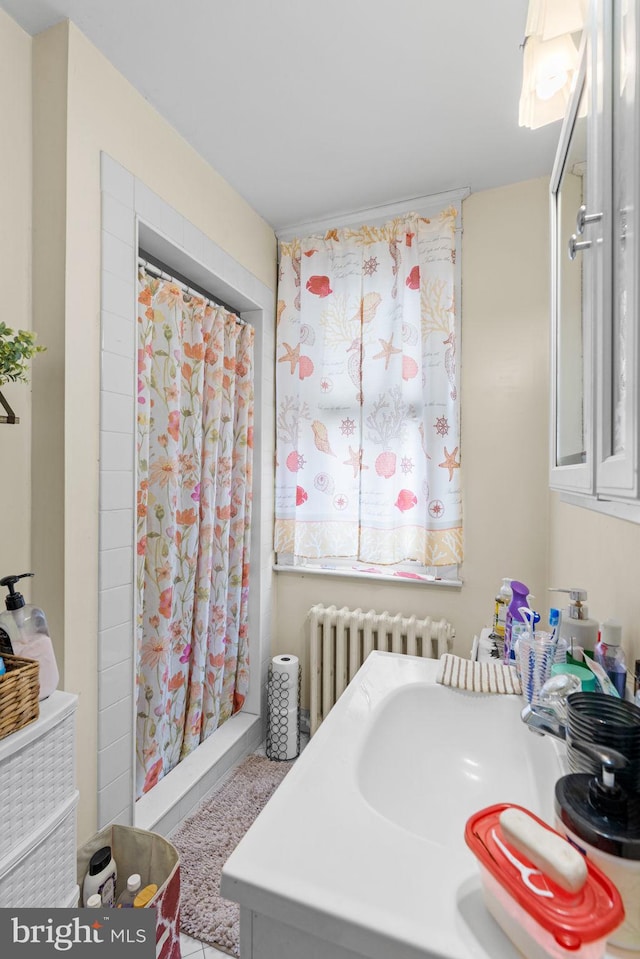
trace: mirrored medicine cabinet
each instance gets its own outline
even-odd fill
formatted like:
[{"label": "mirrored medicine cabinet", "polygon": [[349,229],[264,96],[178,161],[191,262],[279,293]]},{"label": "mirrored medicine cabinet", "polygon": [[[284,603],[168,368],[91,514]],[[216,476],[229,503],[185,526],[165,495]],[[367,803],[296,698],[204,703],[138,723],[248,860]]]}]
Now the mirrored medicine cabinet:
[{"label": "mirrored medicine cabinet", "polygon": [[569,107],[562,127],[551,183],[552,326],[550,484],[569,501],[640,522],[638,383],[639,379],[638,224],[640,172],[639,72],[635,62],[639,39],[636,2],[623,3],[618,0],[593,0]]}]

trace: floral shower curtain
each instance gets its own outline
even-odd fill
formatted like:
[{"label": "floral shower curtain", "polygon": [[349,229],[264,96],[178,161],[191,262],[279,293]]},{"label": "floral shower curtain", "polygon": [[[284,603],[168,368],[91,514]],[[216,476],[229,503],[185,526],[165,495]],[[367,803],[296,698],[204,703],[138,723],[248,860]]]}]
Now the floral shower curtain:
[{"label": "floral shower curtain", "polygon": [[337,230],[282,245],[278,293],[276,387],[277,401],[276,550],[297,558],[348,557],[365,563],[390,564],[414,559],[428,566],[454,565],[462,562],[462,522],[460,476],[460,427],[455,296],[455,210],[449,208],[430,220],[412,214],[378,227]]},{"label": "floral shower curtain", "polygon": [[248,647],[247,624],[253,425],[253,329],[223,309],[141,269],[138,283],[137,568],[137,796],[147,791],[242,705],[248,688]]}]

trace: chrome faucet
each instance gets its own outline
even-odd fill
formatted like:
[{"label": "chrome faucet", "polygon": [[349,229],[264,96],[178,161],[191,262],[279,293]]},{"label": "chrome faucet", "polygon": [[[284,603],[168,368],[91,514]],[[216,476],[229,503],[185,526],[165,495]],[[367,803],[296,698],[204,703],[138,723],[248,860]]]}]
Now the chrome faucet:
[{"label": "chrome faucet", "polygon": [[566,727],[560,720],[556,712],[552,707],[527,704],[521,712],[521,719],[529,729],[539,735],[549,735],[560,740],[566,740]]}]

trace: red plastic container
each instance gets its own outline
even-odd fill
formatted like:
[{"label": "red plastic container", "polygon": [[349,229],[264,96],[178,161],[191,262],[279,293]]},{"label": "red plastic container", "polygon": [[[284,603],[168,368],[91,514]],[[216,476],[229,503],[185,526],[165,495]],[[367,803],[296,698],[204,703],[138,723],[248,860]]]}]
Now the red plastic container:
[{"label": "red plastic container", "polygon": [[611,881],[587,859],[587,880],[579,892],[567,892],[547,877],[519,851],[510,846],[501,830],[499,819],[501,813],[508,808],[520,809],[540,825],[552,832],[551,828],[528,810],[509,804],[497,804],[479,811],[467,820],[464,839],[479,861],[485,901],[489,910],[508,936],[528,959],[546,959],[550,956],[562,959],[578,956],[582,959],[602,959],[608,935],[624,920],[624,909],[620,895]]}]

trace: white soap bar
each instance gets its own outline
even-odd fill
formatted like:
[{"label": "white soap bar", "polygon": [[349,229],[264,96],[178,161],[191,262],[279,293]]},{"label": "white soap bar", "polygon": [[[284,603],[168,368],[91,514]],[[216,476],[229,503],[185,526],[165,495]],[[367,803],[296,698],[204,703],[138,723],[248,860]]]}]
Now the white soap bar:
[{"label": "white soap bar", "polygon": [[566,840],[558,834],[541,825],[524,811],[514,808],[508,808],[501,813],[499,819],[501,828],[505,838],[513,848],[521,852],[544,874],[559,886],[569,892],[578,892],[587,880],[587,868],[585,858]]}]

